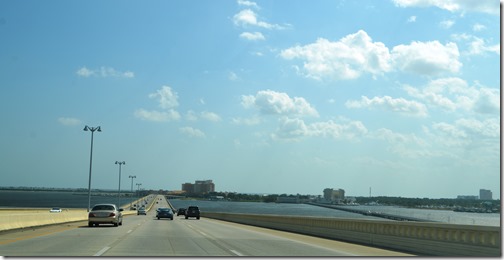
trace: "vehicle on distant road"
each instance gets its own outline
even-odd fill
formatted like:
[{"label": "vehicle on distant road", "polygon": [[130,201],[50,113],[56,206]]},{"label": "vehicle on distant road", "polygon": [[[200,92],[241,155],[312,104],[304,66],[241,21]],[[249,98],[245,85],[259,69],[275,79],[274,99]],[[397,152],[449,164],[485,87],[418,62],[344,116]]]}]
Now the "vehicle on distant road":
[{"label": "vehicle on distant road", "polygon": [[117,227],[118,225],[122,225],[123,217],[122,213],[123,209],[118,207],[114,204],[96,204],[91,210],[88,215],[88,227],[97,226],[100,224],[112,224]]},{"label": "vehicle on distant road", "polygon": [[62,212],[62,209],[57,207],[55,207],[51,209],[50,212],[53,213],[58,213]]},{"label": "vehicle on distant road", "polygon": [[137,215],[146,215],[146,213],[147,213],[145,208],[143,207],[141,208],[139,208],[137,212]]},{"label": "vehicle on distant road", "polygon": [[185,215],[186,209],[184,208],[179,208],[177,211],[177,216],[181,215]]},{"label": "vehicle on distant road", "polygon": [[200,219],[200,211],[198,206],[189,206],[186,211],[185,214],[185,219],[188,219],[190,217],[194,217],[198,219]]},{"label": "vehicle on distant road", "polygon": [[171,209],[169,208],[158,208],[156,216],[158,220],[161,218],[168,218],[172,220],[173,220],[173,213]]}]

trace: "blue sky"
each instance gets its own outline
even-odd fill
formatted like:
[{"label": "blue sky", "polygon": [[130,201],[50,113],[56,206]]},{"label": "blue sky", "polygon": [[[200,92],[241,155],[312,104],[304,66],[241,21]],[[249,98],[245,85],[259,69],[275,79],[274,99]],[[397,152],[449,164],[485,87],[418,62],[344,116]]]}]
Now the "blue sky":
[{"label": "blue sky", "polygon": [[92,188],[115,189],[118,185],[118,167],[114,162],[123,160],[121,188],[130,189],[129,175],[136,175],[134,182],[147,189],[180,190],[182,183],[212,179],[218,191],[253,193],[321,194],[324,188],[342,188],[350,196],[368,196],[370,186],[374,196],[454,198],[458,195],[478,195],[479,189],[490,189],[497,199],[500,193],[500,27],[499,1],[415,0],[359,1],[297,0],[255,1],[8,1],[0,1],[0,109],[1,113],[0,148],[2,186],[22,186],[87,188],[91,134],[82,130],[86,126],[101,126],[102,131],[94,134]]}]

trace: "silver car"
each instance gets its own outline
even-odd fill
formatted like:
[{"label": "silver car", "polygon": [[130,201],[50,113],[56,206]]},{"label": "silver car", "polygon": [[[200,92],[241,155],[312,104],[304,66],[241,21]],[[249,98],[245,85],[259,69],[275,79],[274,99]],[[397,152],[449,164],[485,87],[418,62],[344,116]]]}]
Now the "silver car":
[{"label": "silver car", "polygon": [[119,209],[115,204],[96,204],[91,210],[88,215],[88,227],[97,226],[100,224],[112,224],[117,227],[118,225],[122,225],[123,218],[122,214],[123,208]]},{"label": "silver car", "polygon": [[147,212],[145,208],[143,207],[139,209],[138,208],[137,215],[146,215]]}]

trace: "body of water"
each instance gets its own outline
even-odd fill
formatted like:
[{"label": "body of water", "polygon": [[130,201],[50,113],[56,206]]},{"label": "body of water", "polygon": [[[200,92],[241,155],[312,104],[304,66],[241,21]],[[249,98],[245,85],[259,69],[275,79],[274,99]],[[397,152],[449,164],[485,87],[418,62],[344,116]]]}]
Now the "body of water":
[{"label": "body of water", "polygon": [[500,226],[501,221],[501,217],[500,213],[480,213],[460,212],[456,212],[449,210],[418,209],[392,206],[352,206],[352,208],[386,213],[394,215],[403,216],[421,219],[454,224],[482,225],[489,226]]},{"label": "body of water", "polygon": [[[356,219],[366,219],[390,221],[386,219],[338,210],[304,204],[272,203],[247,202],[207,201],[191,200],[171,199],[170,201],[175,208],[185,208],[191,205],[195,205],[200,207],[201,211],[213,212],[288,215],[343,218]],[[0,208],[50,208],[54,207],[69,208],[87,208],[88,204],[88,199],[87,192],[26,191],[20,191],[0,190]],[[366,210],[422,219],[454,224],[482,225],[487,226],[500,226],[501,218],[499,213],[478,213],[458,212],[443,210],[415,209],[391,206],[348,206],[360,210]],[[91,206],[100,203],[109,203],[118,204],[117,194],[111,193],[110,194],[102,193],[98,196],[92,194],[91,201]],[[121,204],[126,204],[134,198],[121,198]]]},{"label": "body of water", "polygon": [[[322,207],[303,204],[273,203],[245,202],[205,201],[172,199],[170,201],[175,208],[186,208],[191,205],[199,206],[201,211],[216,212],[242,213],[261,214],[289,215],[347,218],[358,219],[387,220],[387,219],[370,216]],[[494,226],[500,226],[501,220],[499,213],[479,213],[457,212],[446,210],[415,209],[392,206],[347,206],[354,209],[366,210],[394,215],[423,219],[438,222],[458,224]]]},{"label": "body of water", "polygon": [[[0,208],[48,208],[56,207],[67,208],[88,208],[88,192],[82,192],[38,191],[22,191],[0,190]],[[92,192],[91,201],[91,206],[100,203],[106,203],[119,204],[119,200],[117,194],[111,193],[98,193]],[[120,201],[122,205],[126,204],[132,200],[132,198],[126,198],[122,197]]]}]

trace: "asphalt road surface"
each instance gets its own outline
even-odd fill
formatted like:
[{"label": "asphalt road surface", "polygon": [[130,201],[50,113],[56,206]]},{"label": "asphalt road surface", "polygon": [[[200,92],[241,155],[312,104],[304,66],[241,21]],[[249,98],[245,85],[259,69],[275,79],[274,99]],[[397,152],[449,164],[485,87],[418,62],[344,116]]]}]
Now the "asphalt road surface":
[{"label": "asphalt road surface", "polygon": [[138,215],[125,216],[122,226],[105,225],[97,227],[88,227],[86,222],[77,222],[25,230],[0,233],[0,255],[5,256],[271,256],[409,256],[408,254],[347,243],[261,228],[209,219],[203,217],[199,220],[193,219],[186,219],[182,216],[175,216],[174,220],[166,219],[156,220],[155,213],[156,207],[167,207],[167,203],[163,196],[158,196],[158,203],[145,215]]}]

